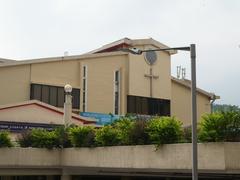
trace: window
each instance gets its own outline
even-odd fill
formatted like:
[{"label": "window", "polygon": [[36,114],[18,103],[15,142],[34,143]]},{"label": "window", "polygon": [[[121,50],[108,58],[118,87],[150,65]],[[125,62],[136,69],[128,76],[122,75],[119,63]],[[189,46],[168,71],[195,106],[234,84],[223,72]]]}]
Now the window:
[{"label": "window", "polygon": [[115,71],[114,76],[114,114],[119,114],[120,112],[120,71],[118,70],[119,71]]},{"label": "window", "polygon": [[127,99],[127,111],[128,113],[132,113],[148,115],[155,115],[166,116],[170,116],[170,100],[161,99],[144,97],[136,96],[128,96]]},{"label": "window", "polygon": [[[31,84],[31,88],[30,99],[35,99],[49,104],[58,107],[63,107],[64,103],[64,87],[53,86],[40,84]],[[75,109],[79,109],[80,105],[80,89],[73,88],[72,92],[73,100],[72,98],[73,104],[73,108]]]},{"label": "window", "polygon": [[83,76],[82,80],[83,86],[83,100],[82,111],[85,112],[87,111],[87,67],[85,64],[83,67]]}]

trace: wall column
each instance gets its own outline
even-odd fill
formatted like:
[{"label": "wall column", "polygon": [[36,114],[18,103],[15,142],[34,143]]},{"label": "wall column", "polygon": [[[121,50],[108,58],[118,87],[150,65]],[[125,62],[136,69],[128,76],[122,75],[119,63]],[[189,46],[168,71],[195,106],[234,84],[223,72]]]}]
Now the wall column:
[{"label": "wall column", "polygon": [[71,175],[61,175],[61,180],[71,180],[71,178],[72,180]]},{"label": "wall column", "polygon": [[121,180],[131,180],[133,178],[130,177],[125,176],[121,177]]}]

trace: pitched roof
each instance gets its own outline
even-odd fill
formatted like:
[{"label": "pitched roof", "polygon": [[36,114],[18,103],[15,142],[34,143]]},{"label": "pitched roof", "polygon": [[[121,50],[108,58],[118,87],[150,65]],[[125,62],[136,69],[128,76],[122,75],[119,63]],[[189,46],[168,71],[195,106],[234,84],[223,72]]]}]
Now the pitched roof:
[{"label": "pitched roof", "polygon": [[[124,38],[119,40],[118,40],[111,43],[105,45],[95,50],[89,52],[86,54],[91,54],[105,52],[111,52],[119,49],[120,48],[127,48],[136,46],[141,45],[152,45],[156,47],[157,48],[169,48],[169,47],[151,38],[143,39],[134,39]],[[175,50],[168,50],[169,54],[175,54],[178,52]]]},{"label": "pitched roof", "polygon": [[[187,79],[179,79],[172,76],[171,79],[172,81],[181,85],[187,88],[191,89],[191,81]],[[197,92],[202,94],[208,97],[212,100],[216,98],[216,97],[220,98],[220,96],[216,95],[213,93],[211,93],[199,88],[197,88]]]},{"label": "pitched roof", "polygon": [[[30,101],[26,101],[18,103],[3,105],[0,106],[0,111],[2,110],[14,108],[25,106],[34,105],[36,105],[43,108],[56,113],[64,115],[64,111],[61,109],[37,100],[28,100]],[[72,119],[75,120],[82,122],[84,124],[95,124],[96,122],[96,120],[94,119],[85,117],[72,113]]]},{"label": "pitched roof", "polygon": [[[13,60],[9,60],[7,61],[12,63],[0,63],[0,67],[13,66],[29,64],[42,63],[60,61],[78,60],[85,59],[90,59],[100,57],[114,56],[121,55],[127,55],[128,53],[126,52],[118,51],[120,47],[121,48],[133,47],[139,45],[152,45],[157,48],[167,48],[169,47],[151,38],[145,39],[134,39],[124,38],[119,40],[105,45],[100,48],[97,49],[81,55],[65,56],[53,57],[43,58],[24,60],[17,61]],[[175,54],[178,52],[175,50],[168,50],[169,54]],[[5,62],[7,62],[6,60],[5,58]]]}]

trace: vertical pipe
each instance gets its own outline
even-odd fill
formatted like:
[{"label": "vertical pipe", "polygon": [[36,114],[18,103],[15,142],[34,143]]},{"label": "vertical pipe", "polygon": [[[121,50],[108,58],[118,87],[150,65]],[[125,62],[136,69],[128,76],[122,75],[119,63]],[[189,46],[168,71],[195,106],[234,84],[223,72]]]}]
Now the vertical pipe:
[{"label": "vertical pipe", "polygon": [[192,179],[194,180],[198,180],[198,161],[197,142],[197,108],[196,89],[196,55],[195,44],[191,44],[190,47],[191,65],[191,96],[192,114]]}]

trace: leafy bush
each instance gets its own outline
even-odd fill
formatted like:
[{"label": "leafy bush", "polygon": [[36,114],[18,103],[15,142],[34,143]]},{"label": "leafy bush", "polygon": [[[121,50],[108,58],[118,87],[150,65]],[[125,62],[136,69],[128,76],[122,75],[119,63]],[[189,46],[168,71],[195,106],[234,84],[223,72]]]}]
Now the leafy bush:
[{"label": "leafy bush", "polygon": [[120,119],[117,121],[116,120],[112,126],[118,131],[118,135],[120,139],[120,143],[123,145],[129,145],[130,143],[130,134],[133,129],[134,125],[134,121],[129,118],[125,118],[127,117]]},{"label": "leafy bush", "polygon": [[129,134],[130,144],[134,145],[138,145],[149,144],[149,136],[147,132],[146,133],[147,121],[145,120],[136,120],[134,124],[132,129]]},{"label": "leafy bush", "polygon": [[108,146],[119,145],[121,140],[120,135],[119,137],[119,133],[117,129],[113,127],[108,125],[109,126],[105,126],[98,130],[97,129],[95,140],[97,144],[97,145],[104,146]]},{"label": "leafy bush", "polygon": [[21,133],[18,137],[18,140],[17,140],[21,148],[22,147],[31,147],[32,145],[32,140],[31,131],[27,130],[29,131],[25,131]]},{"label": "leafy bush", "polygon": [[199,137],[200,141],[207,142],[214,142],[233,141],[240,141],[240,112],[234,111],[229,111],[227,112],[221,112],[210,114],[203,116],[203,118],[200,124],[200,130]]},{"label": "leafy bush", "polygon": [[183,133],[182,142],[185,143],[191,143],[192,141],[192,127],[190,126],[186,127],[183,128]]},{"label": "leafy bush", "polygon": [[44,129],[33,129],[31,133],[32,143],[32,147],[42,148],[46,148],[50,149],[60,147],[58,137],[55,131],[48,131]]},{"label": "leafy bush", "polygon": [[51,149],[54,148],[58,148],[62,146],[59,143],[59,137],[56,132],[57,131],[48,131],[44,129],[34,129],[29,132],[26,132],[22,134],[18,141],[21,147],[28,147],[45,148]]},{"label": "leafy bush", "polygon": [[62,126],[57,128],[54,130],[55,135],[56,133],[57,139],[57,146],[63,148],[72,147],[72,146],[69,135],[70,127],[66,127]]},{"label": "leafy bush", "polygon": [[9,133],[5,131],[1,131],[3,132],[0,132],[0,147],[11,147],[14,145],[12,145],[10,137],[9,138]]},{"label": "leafy bush", "polygon": [[94,142],[95,134],[95,129],[94,131],[93,127],[87,126],[83,126],[81,127],[75,127],[71,128],[69,132],[70,134],[70,139],[73,146],[78,147],[90,147],[95,145],[95,140]]},{"label": "leafy bush", "polygon": [[147,131],[149,136],[152,143],[160,145],[161,144],[166,144],[175,143],[179,141],[181,139],[182,135],[182,123],[174,118],[175,117],[157,117],[150,120],[147,125]]}]

